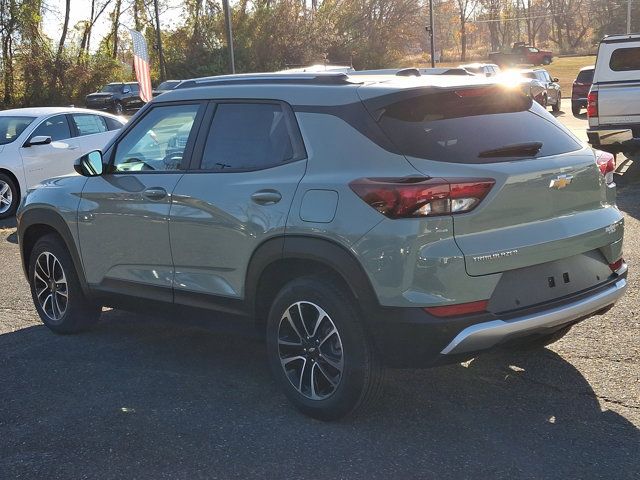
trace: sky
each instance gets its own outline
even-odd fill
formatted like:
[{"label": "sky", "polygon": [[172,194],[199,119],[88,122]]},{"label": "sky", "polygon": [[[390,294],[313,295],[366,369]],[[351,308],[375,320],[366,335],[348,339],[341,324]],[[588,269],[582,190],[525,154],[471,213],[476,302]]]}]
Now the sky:
[{"label": "sky", "polygon": [[[46,8],[43,18],[43,25],[44,33],[56,42],[59,41],[64,19],[65,0],[45,0],[44,4]],[[81,33],[73,29],[79,21],[88,20],[90,13],[90,0],[71,0],[69,28],[69,36],[68,41],[79,41]],[[169,6],[160,10],[160,20],[162,29],[177,25],[182,13],[181,0],[166,0],[161,3]],[[109,5],[94,27],[91,44],[92,50],[96,48],[102,38],[108,34],[110,27],[109,14],[113,7]],[[133,19],[130,9],[123,12],[122,21],[123,27],[133,27]],[[129,2],[125,1],[122,2],[128,6]]]}]

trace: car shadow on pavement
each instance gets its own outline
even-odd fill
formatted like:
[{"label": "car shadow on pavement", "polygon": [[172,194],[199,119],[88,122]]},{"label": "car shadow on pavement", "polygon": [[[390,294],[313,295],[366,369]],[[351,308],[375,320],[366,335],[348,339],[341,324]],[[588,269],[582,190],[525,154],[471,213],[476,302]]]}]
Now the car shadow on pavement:
[{"label": "car shadow on pavement", "polygon": [[388,370],[382,399],[365,413],[339,422],[323,424],[295,412],[269,376],[263,343],[253,338],[202,327],[189,319],[167,320],[107,310],[100,325],[82,335],[56,336],[40,325],[0,336],[0,452],[0,478],[35,478],[46,472],[46,478],[386,478],[631,478],[637,474],[640,439],[638,428],[617,413],[603,409],[589,384],[575,368],[549,349],[527,354],[489,353],[466,364],[423,370]]}]

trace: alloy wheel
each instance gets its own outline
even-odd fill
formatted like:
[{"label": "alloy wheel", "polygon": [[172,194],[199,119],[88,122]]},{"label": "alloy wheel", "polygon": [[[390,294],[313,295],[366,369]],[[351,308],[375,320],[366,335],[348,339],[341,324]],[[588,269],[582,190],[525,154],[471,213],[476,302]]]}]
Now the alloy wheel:
[{"label": "alloy wheel", "polygon": [[42,310],[50,320],[57,322],[61,320],[67,310],[68,302],[68,285],[65,273],[60,262],[56,256],[49,252],[43,252],[38,257],[35,264],[34,275],[33,280],[37,299]]},{"label": "alloy wheel", "polygon": [[278,347],[281,365],[291,384],[301,395],[312,400],[323,400],[331,396],[336,390],[341,380],[344,368],[344,355],[342,341],[336,325],[325,311],[320,307],[312,302],[300,301],[289,306],[281,317],[278,329]]},{"label": "alloy wheel", "polygon": [[13,194],[12,190],[10,186],[6,181],[0,180],[0,214],[6,213],[11,207],[13,202]]}]

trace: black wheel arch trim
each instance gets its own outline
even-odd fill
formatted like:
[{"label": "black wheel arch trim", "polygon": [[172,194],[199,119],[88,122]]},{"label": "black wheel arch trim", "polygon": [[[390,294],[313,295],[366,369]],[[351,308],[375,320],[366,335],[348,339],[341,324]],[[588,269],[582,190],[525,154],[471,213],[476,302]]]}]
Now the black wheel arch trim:
[{"label": "black wheel arch trim", "polygon": [[24,250],[25,246],[24,242],[25,234],[30,227],[37,225],[42,225],[53,229],[62,239],[74,262],[74,267],[84,294],[88,295],[90,292],[82,266],[82,261],[80,255],[69,226],[59,213],[49,209],[39,208],[26,210],[20,214],[17,230],[23,269],[25,275],[28,281],[28,262]]},{"label": "black wheel arch trim", "polygon": [[246,287],[245,298],[249,312],[255,316],[255,305],[260,278],[268,266],[279,260],[297,259],[302,260],[311,260],[325,265],[341,276],[350,288],[360,305],[366,310],[377,307],[380,305],[369,278],[353,254],[344,246],[334,241],[314,236],[300,235],[286,235],[269,239],[264,242],[254,251],[247,270],[245,283]]}]

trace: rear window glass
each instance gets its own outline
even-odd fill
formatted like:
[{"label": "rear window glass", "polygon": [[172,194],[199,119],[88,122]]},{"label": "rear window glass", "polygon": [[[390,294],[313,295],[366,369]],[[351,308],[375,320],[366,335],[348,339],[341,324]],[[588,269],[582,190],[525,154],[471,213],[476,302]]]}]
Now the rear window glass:
[{"label": "rear window glass", "polygon": [[612,53],[609,65],[611,70],[616,71],[623,71],[640,70],[640,47],[635,47],[631,48],[623,48],[617,49]]},{"label": "rear window glass", "polygon": [[[373,113],[383,131],[404,155],[452,163],[489,163],[562,154],[580,149],[581,145],[538,105],[522,94],[500,88],[482,88],[472,90],[450,91],[414,96],[391,103]],[[528,146],[523,153],[513,146]],[[532,153],[531,145],[538,145]]]},{"label": "rear window glass", "polygon": [[594,69],[588,69],[590,70],[586,70],[580,71],[576,79],[577,82],[582,83],[592,83],[593,81],[594,73]]}]

